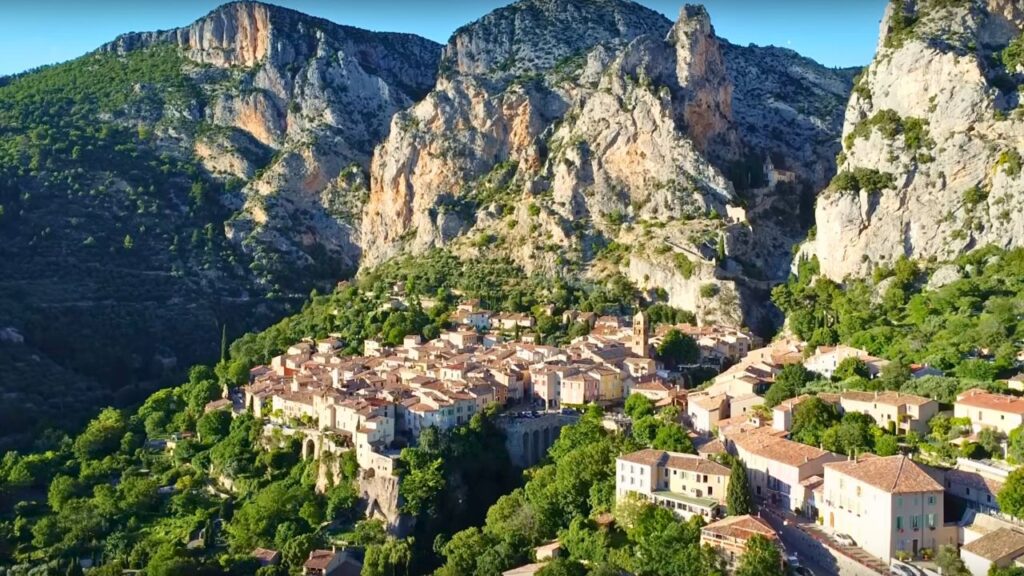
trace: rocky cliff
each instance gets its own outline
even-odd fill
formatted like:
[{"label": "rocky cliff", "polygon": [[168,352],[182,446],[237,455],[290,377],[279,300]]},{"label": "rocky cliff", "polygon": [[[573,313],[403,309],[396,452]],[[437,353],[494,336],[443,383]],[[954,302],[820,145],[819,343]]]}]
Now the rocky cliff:
[{"label": "rocky cliff", "polygon": [[[674,301],[692,302],[702,282],[773,279],[785,275],[791,246],[809,224],[814,188],[831,178],[841,122],[841,103],[847,100],[852,74],[823,68],[786,50],[736,47],[717,37],[704,8],[686,5],[675,23],[639,5],[624,1],[522,0],[457,31],[445,49],[437,86],[423,101],[395,116],[387,139],[375,152],[361,234],[365,265],[376,264],[400,252],[452,245],[459,252],[507,255],[531,270],[589,275],[623,273],[644,287],[667,289]],[[685,270],[686,281],[658,287],[624,256],[610,265],[600,256],[616,245],[628,250],[655,248],[656,265]],[[729,254],[711,254],[709,267],[691,255],[728,245]],[[630,243],[642,237],[645,247]]]},{"label": "rocky cliff", "polygon": [[834,279],[870,272],[874,267],[890,265],[900,257],[943,260],[988,243],[1006,247],[1024,244],[1024,182],[1021,178],[1021,147],[1024,136],[1024,116],[1019,89],[1024,85],[1021,33],[1024,17],[1020,3],[1010,0],[916,1],[892,1],[882,22],[876,58],[858,79],[846,112],[839,175],[820,197],[816,209],[816,237],[804,250],[817,256],[824,274]]},{"label": "rocky cliff", "polygon": [[168,31],[128,34],[103,47],[103,51],[125,52],[163,44],[177,45],[196,66],[190,73],[203,88],[202,106],[190,111],[191,119],[213,128],[201,131],[190,143],[209,170],[246,182],[238,194],[224,200],[237,212],[227,225],[228,235],[271,271],[292,274],[300,270],[332,279],[358,266],[360,252],[357,240],[358,222],[367,189],[367,173],[373,148],[385,138],[392,115],[422,98],[435,82],[441,46],[413,35],[369,32],[257,2],[237,2],[223,6],[188,27]]}]

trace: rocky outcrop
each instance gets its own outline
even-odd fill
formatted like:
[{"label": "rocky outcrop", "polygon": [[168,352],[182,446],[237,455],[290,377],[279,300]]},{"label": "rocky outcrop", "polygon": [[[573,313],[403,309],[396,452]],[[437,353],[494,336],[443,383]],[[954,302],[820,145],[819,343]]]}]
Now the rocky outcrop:
[{"label": "rocky outcrop", "polygon": [[[600,248],[610,240],[624,241],[629,226],[723,219],[743,237],[732,240],[731,267],[742,278],[745,266],[776,278],[785,278],[791,247],[808,227],[813,184],[830,179],[841,123],[837,104],[848,97],[851,73],[830,71],[783,49],[736,48],[717,37],[704,8],[685,6],[676,24],[636,4],[615,0],[596,2],[524,0],[458,30],[445,49],[439,83],[423,101],[394,118],[387,140],[374,152],[369,199],[362,221],[363,266],[371,266],[399,253],[452,245],[457,252],[509,256],[528,269],[562,274],[575,269],[610,271],[595,260]],[[796,77],[805,86],[783,101],[778,93]],[[672,298],[692,304],[692,285]],[[758,83],[741,80],[753,70],[761,76]],[[779,130],[788,137],[780,143],[770,137]],[[737,207],[741,195],[748,204],[747,212]],[[808,195],[797,201],[779,195]],[[803,220],[791,217],[804,207]],[[629,266],[618,266],[618,271],[630,275]]]},{"label": "rocky outcrop", "polygon": [[481,76],[501,81],[549,70],[596,45],[620,46],[644,34],[663,35],[667,25],[665,18],[657,13],[627,0],[591,0],[584,2],[573,0],[526,0],[495,10],[477,21],[456,30],[444,51],[442,70],[445,75],[460,76]]},{"label": "rocky outcrop", "polygon": [[392,117],[422,97],[435,82],[441,46],[420,37],[402,34],[379,33],[343,26],[285,9],[256,2],[236,2],[219,8],[188,27],[167,31],[124,35],[101,49],[107,51],[137,50],[156,45],[177,45],[197,67],[190,73],[203,85],[205,106],[193,119],[216,128],[217,137],[198,137],[192,147],[208,170],[247,181],[239,196],[226,199],[237,212],[227,225],[227,234],[253,256],[260,268],[286,276],[300,271],[330,280],[354,271],[359,262],[358,229],[372,151],[385,137]]},{"label": "rocky outcrop", "polygon": [[[733,46],[717,36],[704,8],[685,5],[676,22],[627,0],[520,0],[459,29],[444,48],[408,35],[369,33],[256,2],[233,2],[184,29],[123,36],[102,49],[121,52],[157,45],[175,45],[195,64],[188,73],[203,86],[203,99],[181,114],[216,130],[177,131],[210,172],[245,183],[222,199],[235,213],[225,230],[272,279],[293,276],[337,277],[362,266],[374,266],[399,253],[446,245],[461,253],[480,253],[479,238],[490,238],[487,255],[508,256],[531,271],[580,274],[631,273],[629,266],[599,262],[604,245],[627,240],[634,225],[658,231],[671,222],[723,222],[729,258],[714,263],[707,277],[761,283],[785,278],[792,246],[809,227],[813,192],[832,177],[841,119],[837,103],[847,99],[852,73],[827,69],[784,49]],[[675,281],[674,301],[691,303],[693,290]]]},{"label": "rocky outcrop", "polygon": [[819,198],[816,209],[817,237],[804,251],[819,258],[822,273],[834,279],[867,273],[902,257],[945,260],[988,243],[1006,247],[1024,244],[1024,181],[1021,176],[1021,148],[1024,131],[1018,88],[1024,81],[1021,70],[1009,69],[999,53],[1020,36],[1024,22],[1019,4],[1008,0],[979,0],[957,3],[923,0],[891,4],[882,25],[877,56],[859,80],[847,108],[839,178]]}]

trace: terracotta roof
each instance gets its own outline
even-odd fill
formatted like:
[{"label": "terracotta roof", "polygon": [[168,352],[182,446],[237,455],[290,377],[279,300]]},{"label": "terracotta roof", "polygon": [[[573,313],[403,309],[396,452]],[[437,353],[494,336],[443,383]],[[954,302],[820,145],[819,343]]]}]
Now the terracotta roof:
[{"label": "terracotta roof", "polygon": [[895,406],[906,405],[912,405],[919,406],[935,401],[931,399],[919,396],[890,391],[886,392],[873,392],[847,391],[839,395],[842,400],[849,400],[861,402],[871,402],[881,404],[886,404]]},{"label": "terracotta roof", "polygon": [[831,470],[844,474],[890,493],[908,493],[942,491],[944,487],[922,467],[903,454],[889,457],[873,457],[829,463],[825,465],[826,471]]},{"label": "terracotta roof", "polygon": [[1000,528],[973,541],[964,545],[962,549],[992,562],[1008,557],[1012,557],[1024,554],[1024,534],[1007,528]]},{"label": "terracotta roof", "polygon": [[714,439],[697,447],[698,454],[704,455],[725,453],[726,451],[725,445],[719,439]]},{"label": "terracotta roof", "polygon": [[961,393],[957,398],[957,404],[986,409],[994,410],[1007,413],[1024,414],[1024,398],[1000,394],[995,394],[976,388]]},{"label": "terracotta roof", "polygon": [[788,399],[776,405],[772,410],[785,411],[783,412],[790,411],[794,408],[799,404],[810,397],[810,395],[805,394]]},{"label": "terracotta roof", "polygon": [[691,405],[695,405],[706,410],[718,410],[727,399],[726,395],[722,394],[712,396],[704,394],[698,395],[689,395],[688,400]]},{"label": "terracotta roof", "polygon": [[303,566],[312,569],[325,570],[338,553],[331,550],[314,550],[310,552],[309,558],[305,562]]},{"label": "terracotta roof", "polygon": [[999,493],[1003,486],[1003,482],[986,477],[977,472],[952,469],[945,472],[946,479],[952,484],[965,485],[979,491],[987,491],[994,495]]},{"label": "terracotta roof", "polygon": [[730,469],[718,463],[696,455],[671,452],[652,449],[645,449],[621,456],[617,459],[624,461],[647,466],[662,466],[673,469],[684,470],[709,474],[726,475],[730,474]]},{"label": "terracotta roof", "polygon": [[664,451],[652,449],[645,449],[623,455],[617,459],[636,464],[651,466],[658,464],[666,453]]},{"label": "terracotta roof", "polygon": [[759,534],[772,539],[777,539],[777,535],[774,529],[763,519],[749,515],[730,516],[711,523],[703,527],[701,531],[742,540],[746,540],[755,535]]},{"label": "terracotta roof", "polygon": [[769,433],[762,433],[753,431],[738,435],[732,439],[735,445],[747,452],[774,461],[793,466],[799,466],[813,460],[834,454],[824,450],[773,435]]},{"label": "terracotta roof", "polygon": [[668,456],[665,466],[670,469],[675,469],[696,472],[703,474],[709,474],[726,476],[730,474],[730,469],[718,463],[702,457],[694,455],[665,452]]},{"label": "terracotta roof", "polygon": [[269,563],[274,562],[280,559],[279,551],[257,547],[252,551],[251,556],[264,563]]},{"label": "terracotta roof", "polygon": [[502,576],[533,576],[539,572],[547,563],[533,563],[521,566],[502,572]]}]

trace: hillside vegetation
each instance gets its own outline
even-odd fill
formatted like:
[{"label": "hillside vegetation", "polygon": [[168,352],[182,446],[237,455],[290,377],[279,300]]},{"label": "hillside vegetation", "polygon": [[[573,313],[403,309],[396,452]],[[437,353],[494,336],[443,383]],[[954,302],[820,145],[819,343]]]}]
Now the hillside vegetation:
[{"label": "hillside vegetation", "polygon": [[230,216],[220,199],[238,185],[213,179],[193,159],[154,135],[167,110],[203,106],[201,93],[182,69],[185,63],[176,50],[166,47],[134,52],[122,58],[111,54],[93,55],[7,80],[0,89],[0,313],[6,326],[17,327],[29,345],[64,369],[64,374],[47,382],[47,397],[31,397],[30,389],[38,386],[25,371],[6,371],[0,377],[0,387],[14,395],[6,400],[19,408],[20,418],[0,423],[0,438],[59,423],[72,424],[80,420],[75,414],[55,417],[53,399],[72,396],[87,418],[103,402],[132,400],[131,387],[175,374],[171,368],[213,358],[224,325],[232,334],[263,324],[283,307],[271,300],[255,301],[269,292],[245,255],[225,239],[223,221]]}]

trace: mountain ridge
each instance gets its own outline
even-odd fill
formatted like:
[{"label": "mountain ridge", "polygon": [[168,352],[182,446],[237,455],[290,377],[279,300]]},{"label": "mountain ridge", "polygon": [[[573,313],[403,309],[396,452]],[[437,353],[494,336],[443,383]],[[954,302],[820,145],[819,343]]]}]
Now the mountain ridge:
[{"label": "mountain ridge", "polygon": [[[654,298],[695,310],[702,321],[746,322],[768,330],[779,321],[765,304],[765,290],[788,265],[789,248],[810,224],[800,222],[803,200],[830,169],[828,154],[840,131],[824,109],[850,84],[847,77],[789,53],[731,45],[716,36],[705,10],[683,6],[677,23],[633,2],[521,2],[460,28],[446,47],[413,35],[364,31],[261,2],[231,2],[180,28],[124,34],[76,60],[7,79],[0,89],[0,113],[10,111],[11,134],[53,133],[25,147],[10,136],[6,192],[0,194],[0,237],[11,254],[45,254],[52,264],[40,269],[8,257],[0,293],[12,325],[26,335],[26,344],[113,388],[163,378],[164,366],[211,359],[225,324],[231,335],[263,326],[307,293],[398,255],[442,247],[466,258],[507,258],[528,270],[585,285],[628,279]],[[492,30],[525,30],[550,13],[553,19],[530,34],[495,39],[519,58],[515,67],[496,69],[508,56],[487,55]],[[90,350],[109,340],[130,343],[116,362]],[[102,338],[83,332],[89,314],[121,319],[102,326]],[[810,90],[780,91],[793,77],[810,78]],[[445,71],[445,49],[472,73]],[[536,35],[558,36],[559,45],[545,53]],[[787,116],[763,113],[770,102],[783,103]],[[127,276],[114,281],[99,273],[105,265]],[[565,14],[589,13],[574,30]],[[81,294],[71,314],[65,291]],[[757,85],[738,81],[752,71],[760,74]],[[54,317],[69,321],[72,329],[59,329]],[[39,290],[40,281],[63,290]],[[100,140],[110,153],[91,149]]]}]

